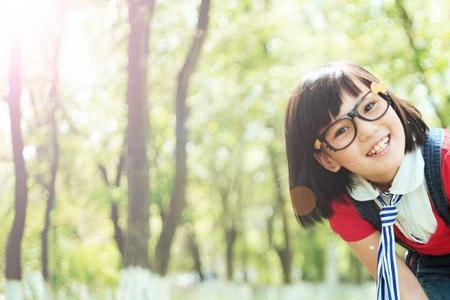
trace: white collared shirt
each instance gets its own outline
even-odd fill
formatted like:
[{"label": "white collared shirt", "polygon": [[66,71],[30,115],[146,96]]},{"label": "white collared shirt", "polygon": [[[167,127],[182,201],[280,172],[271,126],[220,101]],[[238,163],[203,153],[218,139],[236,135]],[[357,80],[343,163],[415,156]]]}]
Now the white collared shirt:
[{"label": "white collared shirt", "polygon": [[[424,161],[420,148],[405,154],[405,155],[389,189],[387,193],[394,194],[403,194],[401,201],[396,205],[399,211],[395,225],[408,239],[418,243],[425,244],[435,232],[437,227],[437,221],[433,212],[428,193],[424,172]],[[375,199],[377,204],[381,207],[381,205],[376,198],[381,192],[367,180],[361,176],[352,174],[353,188],[348,190],[349,194],[354,200],[361,201],[367,201]],[[389,199],[390,195],[382,194],[383,199]]]}]

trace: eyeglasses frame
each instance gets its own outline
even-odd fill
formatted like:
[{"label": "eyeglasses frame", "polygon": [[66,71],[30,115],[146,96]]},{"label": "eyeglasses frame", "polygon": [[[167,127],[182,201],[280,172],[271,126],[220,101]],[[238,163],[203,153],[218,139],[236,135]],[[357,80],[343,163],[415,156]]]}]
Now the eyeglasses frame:
[{"label": "eyeglasses frame", "polygon": [[[336,152],[345,149],[351,145],[355,139],[357,135],[357,127],[354,118],[357,117],[363,120],[371,122],[376,121],[382,118],[387,112],[392,104],[392,99],[388,93],[389,92],[378,92],[377,95],[381,96],[382,99],[386,101],[388,105],[386,109],[378,118],[374,119],[369,119],[364,117],[360,115],[357,109],[362,102],[369,94],[374,92],[370,90],[364,94],[357,102],[351,111],[345,115],[336,120],[330,124],[324,129],[322,131],[317,138],[315,145],[315,151],[319,152],[323,149],[320,144],[318,150],[317,147],[318,143],[322,144],[322,142],[329,151]],[[325,136],[327,130],[331,128],[335,123],[345,119],[350,119],[355,129],[355,133],[353,138],[349,144],[344,147],[340,148],[336,148],[334,147],[326,141]]]}]

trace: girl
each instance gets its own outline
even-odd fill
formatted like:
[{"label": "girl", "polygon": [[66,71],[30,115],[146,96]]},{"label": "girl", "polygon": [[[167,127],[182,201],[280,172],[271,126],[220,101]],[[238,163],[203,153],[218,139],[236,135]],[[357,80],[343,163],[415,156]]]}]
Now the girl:
[{"label": "girl", "polygon": [[[437,130],[437,139],[444,141],[439,144],[438,164],[426,164],[442,178],[425,178],[423,149],[434,140],[416,108],[408,104],[392,93],[372,74],[359,66],[348,63],[331,63],[306,75],[290,98],[285,121],[285,134],[292,204],[298,220],[305,228],[327,218],[333,231],[349,244],[352,250],[377,282],[377,296],[378,300],[393,299],[450,300],[450,227],[444,219],[448,213],[448,201],[450,197],[450,130]],[[444,206],[440,214],[435,208],[434,202],[430,200],[429,185],[432,181],[440,187],[442,181],[444,191],[440,199]],[[408,249],[406,262],[396,256],[394,241],[401,243]]]}]

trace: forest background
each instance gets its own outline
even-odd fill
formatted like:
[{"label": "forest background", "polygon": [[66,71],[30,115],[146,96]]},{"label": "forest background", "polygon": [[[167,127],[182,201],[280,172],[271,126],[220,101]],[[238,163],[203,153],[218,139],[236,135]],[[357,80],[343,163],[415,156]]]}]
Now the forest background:
[{"label": "forest background", "polygon": [[169,279],[165,286],[191,287],[218,281],[251,288],[244,293],[251,299],[256,287],[285,287],[303,283],[362,286],[371,280],[344,243],[332,234],[326,223],[309,230],[301,228],[294,217],[290,202],[284,146],[283,120],[288,98],[304,71],[334,60],[347,60],[363,65],[384,80],[392,91],[416,105],[430,126],[448,126],[450,119],[450,23],[450,2],[445,0],[418,1],[388,0],[353,1],[235,0],[217,1],[123,0],[44,0],[35,2],[2,0],[0,7],[0,190],[0,293],[11,299],[44,297],[100,299],[126,294],[126,270],[135,270],[140,281]]}]

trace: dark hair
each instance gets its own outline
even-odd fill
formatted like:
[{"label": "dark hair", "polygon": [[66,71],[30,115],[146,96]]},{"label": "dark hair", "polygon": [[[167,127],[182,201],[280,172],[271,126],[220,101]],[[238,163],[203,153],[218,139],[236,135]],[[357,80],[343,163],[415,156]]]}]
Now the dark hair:
[{"label": "dark hair", "polygon": [[[330,206],[331,201],[339,201],[341,194],[345,192],[347,188],[351,188],[351,172],[343,168],[337,173],[330,172],[321,166],[314,157],[314,142],[320,130],[331,122],[332,118],[336,117],[342,104],[342,97],[344,93],[356,97],[362,92],[354,82],[358,81],[369,88],[371,83],[380,81],[373,74],[359,66],[344,62],[338,62],[325,65],[307,74],[300,83],[293,93],[289,101],[285,121],[285,134],[287,158],[289,174],[289,183],[291,191],[291,199],[296,217],[303,226],[307,227],[330,217],[332,213]],[[428,128],[422,119],[419,111],[413,106],[389,92],[389,96],[392,100],[391,105],[401,120],[405,133],[405,152],[411,151],[424,143],[425,135]],[[305,214],[300,214],[296,206],[305,201],[301,194],[292,192],[298,187],[305,188],[310,191],[309,195],[315,195],[314,206]]]}]

